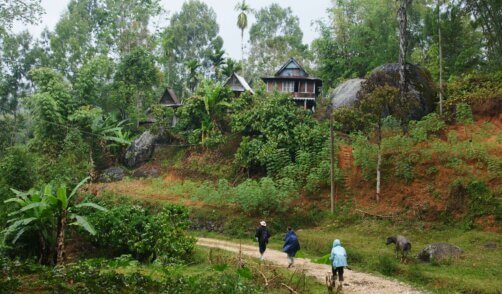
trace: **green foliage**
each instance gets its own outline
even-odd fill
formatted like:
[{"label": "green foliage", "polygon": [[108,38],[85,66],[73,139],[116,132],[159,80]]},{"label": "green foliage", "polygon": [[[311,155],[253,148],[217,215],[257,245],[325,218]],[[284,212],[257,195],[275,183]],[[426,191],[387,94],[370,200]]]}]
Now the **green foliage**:
[{"label": "green foliage", "polygon": [[293,180],[287,178],[279,180],[275,182],[270,178],[264,177],[258,181],[252,180],[248,180],[239,185],[235,189],[236,195],[236,201],[243,210],[243,211],[257,215],[269,215],[275,212],[287,211],[290,207],[291,201],[298,197]]},{"label": "green foliage", "polygon": [[7,149],[0,161],[0,186],[22,190],[26,190],[30,188],[35,184],[36,180],[34,172],[33,156],[25,146],[16,145]]},{"label": "green foliage", "polygon": [[492,73],[483,73],[479,72],[464,74],[460,76],[454,77],[448,82],[448,86],[446,94],[445,107],[449,114],[453,113],[457,104],[464,103],[470,104],[474,111],[486,115],[490,115],[497,114],[497,102],[502,94],[502,89],[501,85],[502,81],[502,71],[497,71]]},{"label": "green foliage", "polygon": [[314,153],[320,151],[327,138],[327,133],[324,128],[317,124],[311,116],[303,110],[295,106],[289,96],[276,93],[263,97],[256,95],[252,96],[254,100],[247,106],[232,114],[231,119],[232,132],[240,132],[244,136],[236,155],[236,159],[239,165],[249,168],[271,168],[276,172],[289,163],[288,156],[293,163],[298,151],[303,150]]},{"label": "green foliage", "polygon": [[[472,15],[469,11],[465,9],[463,1],[459,2],[446,2],[442,5],[438,14],[438,5],[426,5],[416,2],[413,8],[415,10],[413,18],[414,22],[421,21],[422,23],[416,25],[418,29],[414,37],[416,45],[412,50],[411,58],[414,62],[425,65],[431,72],[435,78],[439,78],[439,67],[438,58],[440,45],[442,50],[442,59],[443,79],[448,80],[449,77],[477,69],[487,63],[483,56],[482,35],[479,30],[479,26],[473,20]],[[441,44],[439,44],[439,28],[441,31]]]},{"label": "green foliage", "polygon": [[[12,203],[16,205],[18,209],[9,214],[8,226],[3,233],[4,238],[3,242],[9,241],[12,245],[16,245],[17,241],[22,241],[21,237],[28,235],[24,240],[30,242],[36,241],[39,250],[38,255],[41,263],[52,263],[51,258],[54,258],[54,254],[58,252],[59,247],[56,243],[64,242],[64,237],[61,237],[61,232],[65,230],[67,221],[69,225],[80,227],[91,234],[95,234],[95,230],[85,217],[77,214],[76,210],[84,207],[88,207],[100,210],[107,210],[96,204],[91,202],[86,202],[75,204],[71,201],[77,191],[88,179],[87,177],[77,185],[68,196],[65,184],[55,188],[51,184],[47,184],[41,190],[31,189],[27,192],[22,192],[12,189],[16,196],[8,199],[3,202],[8,203]],[[21,245],[22,247],[28,245],[27,252],[34,249],[29,247],[33,245],[29,243]]]},{"label": "green foliage", "polygon": [[154,102],[158,93],[157,88],[160,82],[160,72],[156,65],[154,56],[144,47],[136,47],[130,52],[122,57],[115,73],[112,97],[113,107],[119,110],[122,119],[129,119],[133,124],[138,125],[141,120],[145,119],[145,112]]},{"label": "green foliage", "polygon": [[396,259],[388,256],[380,256],[378,260],[377,266],[380,273],[381,273],[387,276],[395,276],[398,270],[398,267]]},{"label": "green foliage", "polygon": [[308,67],[312,59],[308,46],[302,43],[303,33],[300,27],[299,18],[294,15],[290,7],[284,8],[278,4],[274,3],[255,12],[256,21],[252,25],[250,29],[250,53],[247,62],[250,65],[245,67],[246,72],[246,76],[253,80],[265,75],[271,75],[283,63],[291,57],[293,57],[303,65]]},{"label": "green foliage", "polygon": [[223,141],[223,132],[226,128],[226,113],[230,106],[229,101],[231,94],[231,90],[220,83],[215,83],[206,79],[199,86],[195,95],[187,99],[184,106],[178,110],[179,121],[175,128],[186,139],[192,144],[201,144],[206,147],[212,147],[217,145]]},{"label": "green foliage", "polygon": [[463,125],[471,124],[474,122],[472,113],[471,108],[468,104],[464,103],[460,103],[456,105],[456,122],[459,124],[465,124]]},{"label": "green foliage", "polygon": [[334,86],[339,80],[348,78],[361,77],[374,68],[385,63],[394,62],[398,54],[397,23],[395,15],[395,1],[389,0],[382,1],[379,5],[374,5],[374,1],[362,0],[343,0],[336,3],[328,12],[329,22],[320,24],[321,37],[314,41],[313,46],[319,61],[319,70],[320,76],[328,86]]},{"label": "green foliage", "polygon": [[188,217],[188,211],[184,207],[173,205],[165,205],[160,211],[156,213],[137,205],[120,205],[112,208],[108,211],[103,213],[96,213],[89,216],[90,220],[94,223],[98,233],[92,238],[92,242],[99,248],[106,250],[110,255],[115,256],[123,254],[131,254],[138,260],[151,262],[155,261],[165,264],[176,263],[189,260],[194,246],[194,239],[185,234],[189,224]]},{"label": "green foliage", "polygon": [[419,121],[410,121],[409,126],[409,132],[411,137],[418,142],[426,141],[429,135],[430,134],[436,134],[440,131],[446,127],[445,123],[441,119],[438,114],[434,113],[430,113]]},{"label": "green foliage", "polygon": [[[202,1],[196,0],[184,2],[180,11],[172,15],[169,25],[162,35],[162,47],[165,57],[164,61],[167,66],[166,70],[167,82],[168,85],[173,85],[175,91],[180,94],[183,98],[187,97],[186,89],[188,81],[190,77],[190,71],[186,64],[187,61],[191,61],[195,64],[201,65],[192,69],[192,79],[199,74],[208,71],[211,65],[210,58],[216,44],[215,40],[218,36],[219,28],[214,10]],[[192,84],[192,89],[196,84]],[[203,18],[203,22],[199,21]]]},{"label": "green foliage", "polygon": [[336,130],[347,134],[360,131],[365,131],[369,126],[368,116],[361,112],[357,108],[351,107],[341,107],[334,110],[333,113],[334,126]]},{"label": "green foliage", "polygon": [[369,180],[374,179],[376,173],[377,155],[378,150],[377,146],[373,144],[369,144],[367,137],[360,133],[356,133],[351,136],[352,139],[353,153],[355,165],[361,167],[364,179]]}]

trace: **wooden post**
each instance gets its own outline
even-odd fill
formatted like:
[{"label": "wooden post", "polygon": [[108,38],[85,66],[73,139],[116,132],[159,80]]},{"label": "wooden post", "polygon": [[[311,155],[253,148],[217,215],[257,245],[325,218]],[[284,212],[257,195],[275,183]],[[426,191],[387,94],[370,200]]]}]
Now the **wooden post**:
[{"label": "wooden post", "polygon": [[333,215],[335,206],[334,201],[335,188],[334,173],[334,135],[333,122],[332,107],[331,105],[327,107],[329,107],[330,125],[330,181],[331,189],[330,194],[331,208],[331,212]]}]

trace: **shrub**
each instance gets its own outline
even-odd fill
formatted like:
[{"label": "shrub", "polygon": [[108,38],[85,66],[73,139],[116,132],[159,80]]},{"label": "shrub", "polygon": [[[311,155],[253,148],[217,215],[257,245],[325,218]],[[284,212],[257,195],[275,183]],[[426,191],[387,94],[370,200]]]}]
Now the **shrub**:
[{"label": "shrub", "polygon": [[361,167],[362,172],[363,176],[366,180],[373,180],[376,174],[377,156],[378,147],[374,144],[370,144],[368,140],[365,136],[360,133],[352,135],[353,145],[353,153],[355,165]]},{"label": "shrub", "polygon": [[286,211],[289,207],[291,201],[297,197],[294,181],[288,178],[285,178],[274,182],[274,180],[268,177],[264,177],[258,181],[254,180],[247,180],[239,185],[235,189],[236,197],[236,201],[243,211],[254,214],[260,214],[267,215],[273,212],[277,212]]},{"label": "shrub", "polygon": [[467,74],[461,77],[452,78],[451,82],[448,83],[447,95],[447,100],[445,100],[445,109],[448,111],[452,111],[457,104],[464,103],[471,105],[475,113],[479,113],[485,115],[497,115],[500,111],[500,98],[502,95],[502,71],[483,74],[484,73],[475,73]]},{"label": "shrub", "polygon": [[442,130],[446,126],[444,121],[440,118],[438,114],[434,113],[430,113],[419,121],[410,121],[409,125],[409,129],[410,135],[413,139],[419,142],[427,140],[429,134],[434,134]]},{"label": "shrub", "polygon": [[398,271],[398,266],[396,261],[394,258],[387,256],[380,256],[377,263],[377,268],[379,272],[387,276],[394,276]]},{"label": "shrub", "polygon": [[456,105],[456,122],[459,124],[472,124],[473,122],[473,117],[471,107],[466,103],[460,103]]},{"label": "shrub", "polygon": [[188,212],[186,208],[175,205],[165,205],[158,213],[154,213],[140,206],[127,204],[114,207],[107,212],[101,213],[96,213],[90,216],[98,233],[91,240],[97,247],[110,251],[112,255],[130,254],[139,260],[144,261],[152,261],[157,260],[163,263],[173,263],[185,261],[189,259],[194,246],[194,240],[186,234],[186,230],[189,224],[188,217]]},{"label": "shrub", "polygon": [[34,174],[34,167],[33,163],[34,159],[26,147],[18,145],[19,146],[14,146],[7,149],[4,156],[0,161],[0,186],[2,185],[20,190],[27,190],[33,186],[36,180],[36,176]]}]

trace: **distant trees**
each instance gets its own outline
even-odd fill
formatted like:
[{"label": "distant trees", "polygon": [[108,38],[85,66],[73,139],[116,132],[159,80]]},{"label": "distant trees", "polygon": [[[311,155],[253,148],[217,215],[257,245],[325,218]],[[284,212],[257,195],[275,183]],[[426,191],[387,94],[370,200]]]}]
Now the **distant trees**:
[{"label": "distant trees", "polygon": [[212,65],[210,58],[218,44],[215,40],[218,37],[219,27],[216,21],[216,15],[213,9],[203,2],[196,0],[191,0],[184,3],[180,11],[174,14],[171,19],[169,25],[162,34],[162,46],[166,71],[167,84],[173,86],[176,92],[182,94],[183,98],[188,96],[185,90],[185,82],[193,74],[187,66],[187,62],[194,62],[200,65],[197,69],[197,73],[205,73],[209,71]]},{"label": "distant trees", "polygon": [[256,22],[250,27],[250,54],[247,60],[247,64],[245,69],[248,77],[252,80],[264,75],[273,74],[275,69],[286,60],[290,57],[294,57],[306,67],[310,65],[308,46],[302,43],[303,33],[299,25],[299,18],[293,14],[291,8],[284,8],[277,4],[270,5],[255,12]]}]

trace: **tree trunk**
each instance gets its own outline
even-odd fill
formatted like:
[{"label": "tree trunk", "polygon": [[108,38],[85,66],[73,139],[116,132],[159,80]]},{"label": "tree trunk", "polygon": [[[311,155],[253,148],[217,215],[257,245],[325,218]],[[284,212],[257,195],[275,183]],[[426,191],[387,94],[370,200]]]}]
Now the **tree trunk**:
[{"label": "tree trunk", "polygon": [[442,64],[442,50],[441,29],[441,22],[440,15],[441,17],[440,6],[440,0],[437,0],[438,18],[438,39],[439,59],[439,103],[440,115],[444,114],[443,113],[443,104],[442,89],[443,91],[442,82],[443,78],[442,76],[443,74],[442,69],[443,71]]},{"label": "tree trunk", "polygon": [[378,148],[377,157],[378,157],[377,161],[376,174],[377,172],[376,185],[376,201],[379,202],[380,198],[381,175],[381,170],[380,172],[382,158],[381,151],[381,125],[379,124],[377,128],[377,142]]},{"label": "tree trunk", "polygon": [[407,81],[405,67],[406,62],[407,46],[408,39],[407,30],[407,14],[408,8],[412,0],[399,0],[399,6],[397,14],[399,25],[399,74],[400,78],[399,83],[401,97],[402,99],[407,91]]},{"label": "tree trunk", "polygon": [[60,216],[59,223],[58,227],[59,229],[57,237],[57,250],[56,265],[60,265],[64,261],[65,255],[65,231],[67,220],[67,211],[63,209]]},{"label": "tree trunk", "polygon": [[241,61],[243,64],[244,48],[244,43],[243,39],[244,29],[242,29],[241,32]]},{"label": "tree trunk", "polygon": [[45,240],[43,237],[44,236],[40,233],[38,233],[39,240],[40,246],[40,252],[39,263],[42,264],[47,264],[47,250]]},{"label": "tree trunk", "polygon": [[381,155],[380,147],[379,145],[378,151],[377,170],[376,190],[376,201],[379,202],[380,198],[380,190],[381,174],[380,169],[382,156]]},{"label": "tree trunk", "polygon": [[331,212],[333,215],[335,206],[334,201],[335,190],[334,171],[334,138],[333,121],[332,108],[330,108],[330,181],[331,191],[330,189]]}]

